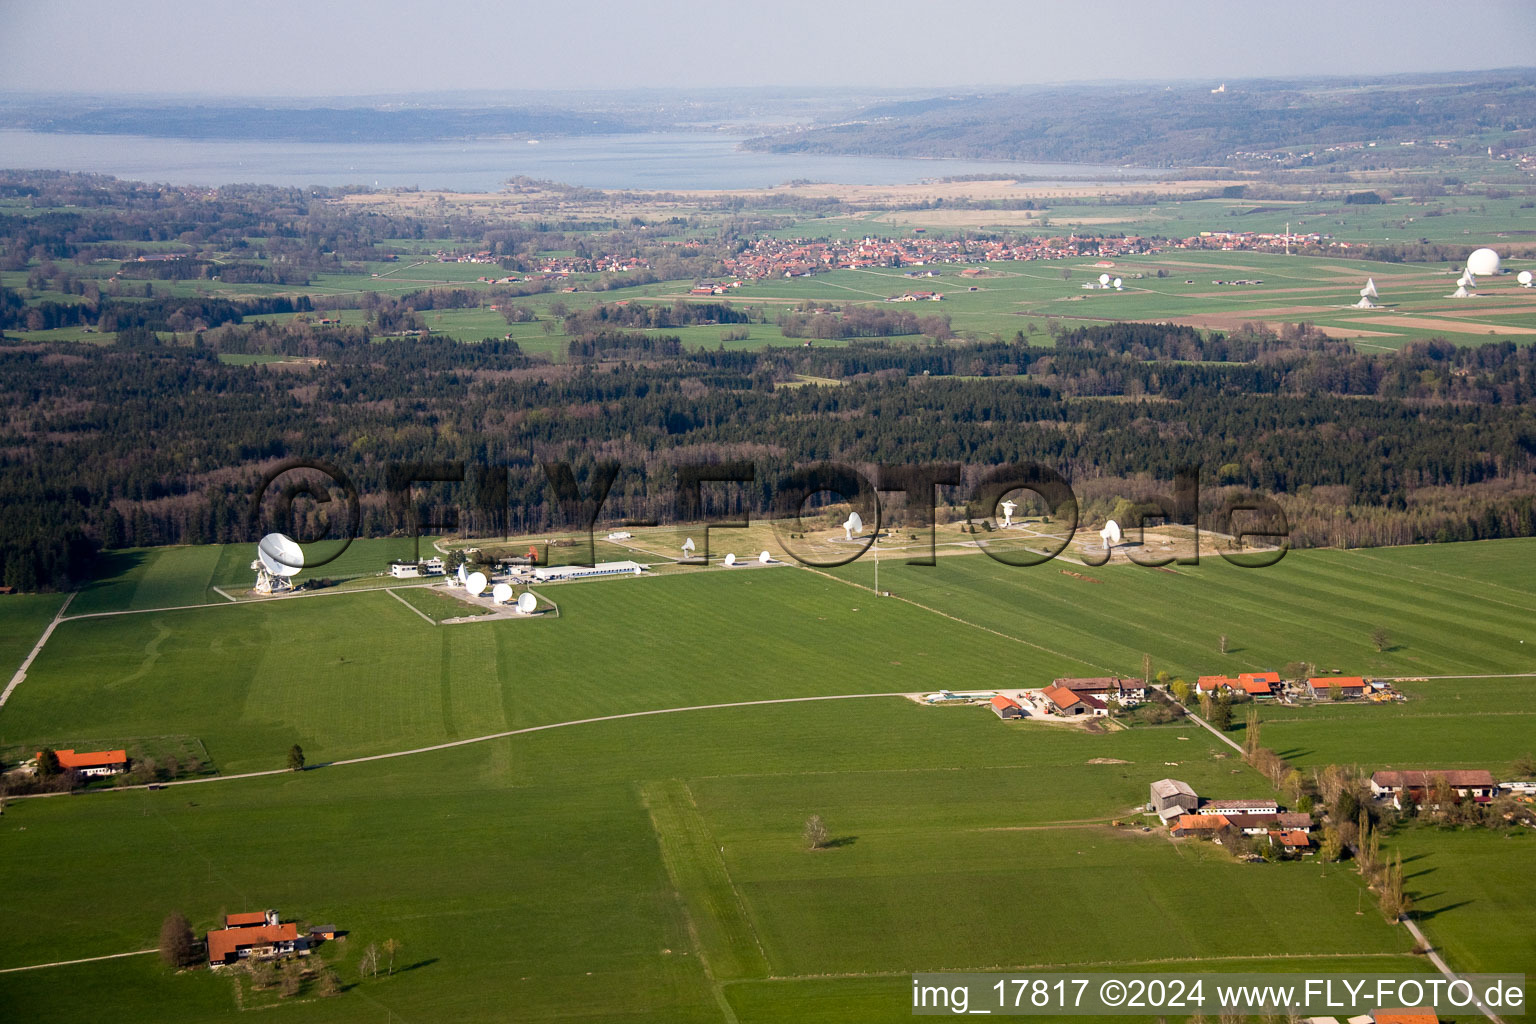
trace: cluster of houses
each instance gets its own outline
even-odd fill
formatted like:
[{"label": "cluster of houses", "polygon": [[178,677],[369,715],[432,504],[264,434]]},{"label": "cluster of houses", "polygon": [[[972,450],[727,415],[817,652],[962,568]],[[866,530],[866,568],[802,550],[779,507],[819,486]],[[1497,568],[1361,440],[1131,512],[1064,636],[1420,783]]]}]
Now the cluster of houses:
[{"label": "cluster of houses", "polygon": [[1110,676],[1106,677],[1067,677],[1054,680],[1052,685],[1041,689],[1019,691],[1018,700],[1000,693],[990,698],[990,705],[1000,718],[1023,718],[1031,715],[1073,718],[1082,716],[1101,717],[1109,715],[1112,704],[1122,707],[1134,706],[1147,699],[1147,687],[1140,679]]},{"label": "cluster of houses", "polygon": [[276,910],[225,915],[225,928],[208,931],[205,940],[210,967],[222,967],[250,959],[274,959],[295,955],[306,956],[320,942],[337,938],[338,930],[334,925],[311,926],[306,933],[301,935],[295,922],[282,922]]},{"label": "cluster of houses", "polygon": [[802,277],[831,270],[882,267],[926,266],[932,264],[994,262],[1080,258],[1093,255],[1104,257],[1160,251],[1149,240],[1141,237],[1105,238],[1071,235],[1063,237],[1018,239],[1013,241],[922,238],[864,238],[859,240],[831,241],[761,238],[744,251],[725,260],[725,265],[734,275],[753,280]]},{"label": "cluster of houses", "polygon": [[1267,836],[1269,842],[1283,852],[1300,855],[1311,851],[1313,822],[1311,814],[1283,812],[1273,799],[1201,800],[1191,787],[1179,780],[1163,779],[1151,783],[1149,810],[1157,814],[1174,838],[1203,837],[1219,842],[1218,834],[1228,828],[1252,837]]},{"label": "cluster of houses", "polygon": [[1342,700],[1365,699],[1378,702],[1405,699],[1389,682],[1376,680],[1370,681],[1358,676],[1334,676],[1312,677],[1292,686],[1285,683],[1277,671],[1240,673],[1234,677],[1213,675],[1197,677],[1196,691],[1215,697],[1222,693],[1243,694],[1254,699],[1276,698],[1289,699],[1298,697],[1319,700]]}]

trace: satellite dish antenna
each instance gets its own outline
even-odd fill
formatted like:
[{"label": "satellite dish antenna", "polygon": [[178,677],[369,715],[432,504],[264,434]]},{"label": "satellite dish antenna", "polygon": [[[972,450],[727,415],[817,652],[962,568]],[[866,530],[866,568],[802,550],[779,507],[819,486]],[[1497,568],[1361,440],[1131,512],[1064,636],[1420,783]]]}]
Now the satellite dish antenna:
[{"label": "satellite dish antenna", "polygon": [[266,570],[274,577],[289,578],[301,571],[304,566],[304,557],[301,547],[293,540],[282,533],[272,533],[263,537],[258,544],[258,559]]},{"label": "satellite dish antenna", "polygon": [[728,567],[734,566],[736,563],[736,556],[732,553],[728,553],[723,560],[723,564]]},{"label": "satellite dish antenna", "polygon": [[1122,538],[1121,528],[1115,520],[1109,520],[1104,529],[1100,531],[1101,540],[1107,552],[1112,546],[1121,542]]},{"label": "satellite dish antenna", "polygon": [[687,537],[682,546],[682,550],[685,556],[691,554],[695,549],[695,545],[694,541],[691,537]]},{"label": "satellite dish antenna", "polygon": [[769,550],[763,550],[758,557],[759,564],[769,564],[772,560]]},{"label": "satellite dish antenna", "polygon": [[525,615],[534,613],[537,606],[537,600],[533,594],[526,591],[517,598],[516,605],[517,611]]},{"label": "satellite dish antenna", "polygon": [[845,530],[845,539],[852,540],[854,534],[862,531],[864,524],[861,516],[854,510],[842,525]]},{"label": "satellite dish antenna", "polygon": [[1115,290],[1122,290],[1123,286],[1123,279],[1117,277],[1112,280],[1112,285]]},{"label": "satellite dish antenna", "polygon": [[1100,286],[1108,286],[1111,281],[1110,275],[1106,273],[1101,273],[1098,278]]},{"label": "satellite dish antenna", "polygon": [[1361,289],[1360,293],[1362,297],[1371,298],[1373,299],[1378,297],[1378,293],[1373,278],[1368,278],[1366,285]]},{"label": "satellite dish antenna", "polygon": [[1517,282],[1522,286],[1528,288],[1533,287],[1533,280],[1536,280],[1530,270],[1521,270],[1517,276]]},{"label": "satellite dish antenna", "polygon": [[464,563],[460,563],[457,570],[457,581],[460,586],[467,586],[467,577],[465,565]]},{"label": "satellite dish antenna", "polygon": [[492,589],[492,599],[495,604],[504,604],[508,602],[512,599],[513,589],[508,583],[496,583]]},{"label": "satellite dish antenna", "polygon": [[1005,500],[998,505],[1002,510],[1004,514],[1004,527],[1011,526],[1011,519],[1013,512],[1018,508],[1017,503],[1011,500]]},{"label": "satellite dish antenna", "polygon": [[466,586],[468,591],[471,596],[480,596],[484,591],[488,582],[487,578],[484,573],[478,571],[470,574],[467,579]]}]

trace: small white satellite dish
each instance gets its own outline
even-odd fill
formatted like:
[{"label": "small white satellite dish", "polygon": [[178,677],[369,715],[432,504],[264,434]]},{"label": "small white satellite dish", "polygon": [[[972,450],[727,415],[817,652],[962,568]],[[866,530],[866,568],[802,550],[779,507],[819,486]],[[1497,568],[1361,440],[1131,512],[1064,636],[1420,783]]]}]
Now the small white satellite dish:
[{"label": "small white satellite dish", "polygon": [[1108,520],[1104,529],[1100,531],[1100,536],[1106,551],[1112,546],[1121,542],[1122,538],[1122,532],[1120,527],[1117,522],[1113,520]]},{"label": "small white satellite dish", "polygon": [[1122,290],[1123,286],[1123,279],[1117,277],[1112,280],[1112,285],[1115,290]]},{"label": "small white satellite dish", "polygon": [[1533,277],[1532,271],[1528,270],[1521,270],[1517,276],[1517,282],[1522,286],[1528,288],[1533,287],[1533,281],[1536,281],[1536,277]]},{"label": "small white satellite dish", "polygon": [[460,586],[467,586],[467,577],[465,565],[464,563],[460,563],[457,570],[457,581]]},{"label": "small white satellite dish", "polygon": [[263,537],[258,544],[258,559],[266,570],[275,577],[287,578],[296,575],[304,566],[304,557],[301,547],[292,539],[281,533],[272,533]]},{"label": "small white satellite dish", "polygon": [[864,524],[861,516],[855,511],[850,513],[849,517],[842,525],[845,530],[845,539],[852,540],[854,534],[862,531]]},{"label": "small white satellite dish", "polygon": [[482,594],[486,588],[488,581],[486,575],[481,572],[477,571],[468,575],[466,586],[468,593],[472,596],[478,596]]},{"label": "small white satellite dish", "polygon": [[516,607],[519,612],[526,615],[534,612],[537,606],[537,600],[533,594],[526,591],[517,598]]},{"label": "small white satellite dish", "polygon": [[1004,514],[1004,527],[1011,526],[1011,516],[1018,507],[1017,503],[1011,500],[1005,500],[998,505],[1002,510]]},{"label": "small white satellite dish", "polygon": [[728,567],[734,566],[736,563],[736,556],[732,553],[728,553],[723,560],[723,564]]},{"label": "small white satellite dish", "polygon": [[695,549],[695,542],[691,537],[687,537],[682,546],[682,550],[685,555],[692,553]]},{"label": "small white satellite dish", "polygon": [[772,560],[769,550],[763,550],[758,557],[759,564],[769,564]]},{"label": "small white satellite dish", "polygon": [[513,589],[508,583],[496,583],[492,589],[492,599],[495,604],[504,604],[508,602],[512,599]]},{"label": "small white satellite dish", "polygon": [[1098,279],[1100,286],[1108,286],[1111,281],[1110,275],[1106,273],[1101,273]]}]

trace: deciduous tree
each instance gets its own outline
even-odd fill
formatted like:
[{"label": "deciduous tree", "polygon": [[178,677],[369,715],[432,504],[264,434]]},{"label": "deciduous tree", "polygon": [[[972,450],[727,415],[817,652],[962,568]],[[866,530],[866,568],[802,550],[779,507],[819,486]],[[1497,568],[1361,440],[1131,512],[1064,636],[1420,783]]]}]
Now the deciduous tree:
[{"label": "deciduous tree", "polygon": [[803,834],[809,848],[815,850],[825,845],[829,835],[827,827],[819,814],[813,814],[805,823]]}]

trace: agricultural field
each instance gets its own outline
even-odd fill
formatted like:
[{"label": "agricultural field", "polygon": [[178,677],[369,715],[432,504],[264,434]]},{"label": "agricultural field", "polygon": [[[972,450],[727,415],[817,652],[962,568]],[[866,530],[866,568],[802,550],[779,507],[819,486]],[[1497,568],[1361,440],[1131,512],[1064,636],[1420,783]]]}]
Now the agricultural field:
[{"label": "agricultural field", "polygon": [[[1315,970],[1423,971],[1404,932],[1385,923],[1348,865],[1240,865],[1216,848],[1139,830],[1148,782],[1170,774],[1222,797],[1274,795],[1230,750],[1193,723],[1103,732],[996,719],[986,707],[924,707],[898,696],[741,705],[792,698],[1038,684],[1058,675],[1137,670],[1143,647],[1161,668],[1203,669],[1221,630],[1234,642],[1212,671],[1233,672],[1291,656],[1291,644],[1369,675],[1417,659],[1435,669],[1482,651],[1478,672],[1533,671],[1523,654],[1497,653],[1533,586],[1518,570],[1530,541],[1359,552],[1299,551],[1267,571],[1208,566],[1174,575],[1116,564],[1094,570],[1097,586],[1055,571],[1007,569],[976,553],[943,556],[933,568],[883,564],[894,600],[864,590],[866,561],[824,574],[795,568],[678,570],[658,577],[552,585],[558,620],[432,626],[390,594],[328,591],[313,596],[156,613],[148,601],[186,602],[237,571],[226,548],[164,549],[116,569],[94,606],[141,613],[65,621],[0,716],[8,745],[172,734],[198,738],[223,775],[280,768],[288,745],[299,741],[315,769],[185,787],[11,803],[0,822],[0,886],[14,927],[0,936],[0,968],[151,948],[163,914],[181,908],[203,929],[224,912],[271,905],[311,921],[335,920],[350,934],[316,953],[340,972],[347,991],[273,1012],[326,1021],[454,1016],[476,1020],[716,1020],[893,1020],[907,1015],[908,971],[1064,965],[1210,969]],[[1393,707],[1289,709],[1265,719],[1265,742],[1303,763],[1368,762],[1396,741],[1418,753],[1393,765],[1472,761],[1477,724],[1496,772],[1511,760],[1535,710],[1521,679],[1405,682],[1413,700]],[[1395,833],[1425,926],[1460,969],[1536,969],[1527,926],[1536,891],[1507,855],[1515,839],[1414,827]],[[0,1001],[42,1020],[109,1006],[122,1021],[222,1018],[254,994],[226,976],[168,973],[150,955],[0,975]],[[362,948],[391,937],[403,944],[395,975],[358,978]],[[1366,627],[1388,613],[1400,635],[1370,668]],[[327,763],[501,733],[501,738],[363,763]],[[811,812],[828,821],[829,848],[805,851],[800,826]],[[1370,584],[1358,623],[1321,610]],[[600,716],[722,704],[730,706],[549,727]],[[1447,728],[1437,709],[1459,699],[1472,725]],[[4,621],[18,635],[41,627],[42,607]],[[393,551],[380,542],[359,550],[353,572]],[[58,848],[75,849],[67,886],[57,877]],[[442,599],[427,589],[400,588],[401,599]],[[1427,594],[1447,607],[1418,620]]]}]

